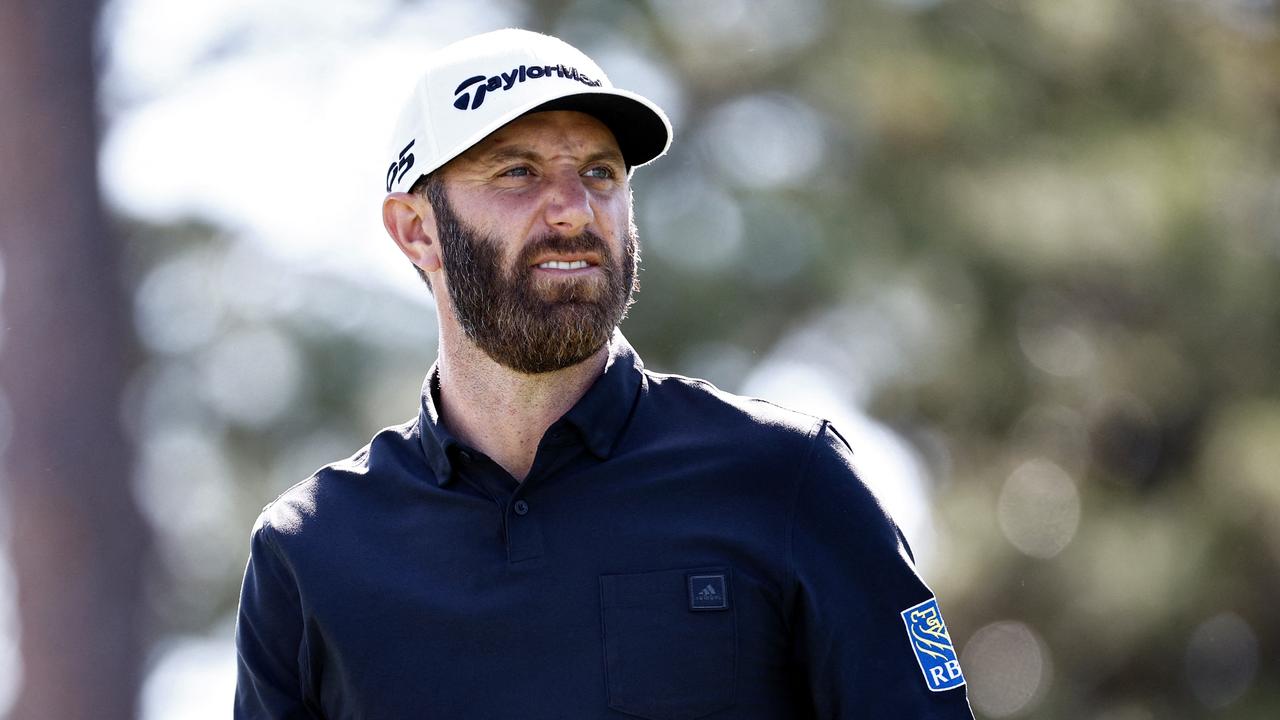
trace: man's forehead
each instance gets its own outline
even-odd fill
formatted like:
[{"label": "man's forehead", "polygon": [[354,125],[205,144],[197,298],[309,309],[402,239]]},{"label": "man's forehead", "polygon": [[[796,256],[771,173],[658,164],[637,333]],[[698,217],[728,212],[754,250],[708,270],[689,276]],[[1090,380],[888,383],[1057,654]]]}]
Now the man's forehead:
[{"label": "man's forehead", "polygon": [[574,157],[615,160],[619,163],[624,162],[621,150],[613,134],[605,124],[589,114],[573,111],[548,111],[526,114],[501,127],[463,153],[459,158],[471,162],[490,162],[504,159],[512,155],[530,155],[547,156],[555,154],[567,154]]}]

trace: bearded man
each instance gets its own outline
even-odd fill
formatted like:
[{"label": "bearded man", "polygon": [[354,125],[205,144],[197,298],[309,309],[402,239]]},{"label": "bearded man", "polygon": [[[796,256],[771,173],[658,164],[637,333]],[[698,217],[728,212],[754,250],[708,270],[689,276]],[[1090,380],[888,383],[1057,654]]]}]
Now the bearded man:
[{"label": "bearded man", "polygon": [[703,381],[648,371],[617,329],[630,306],[639,260],[630,189],[631,172],[667,152],[672,132],[664,112],[640,95],[614,88],[594,61],[557,39],[517,29],[466,38],[434,55],[402,115],[387,165],[383,225],[432,290],[439,322],[439,355],[424,384],[418,418],[383,431],[352,457],[325,467],[266,506],[254,529],[237,624],[237,718],[413,719],[434,718],[761,718],[970,718],[962,675],[934,595],[916,573],[905,539],[856,475],[848,445],[829,422],[721,391]]}]

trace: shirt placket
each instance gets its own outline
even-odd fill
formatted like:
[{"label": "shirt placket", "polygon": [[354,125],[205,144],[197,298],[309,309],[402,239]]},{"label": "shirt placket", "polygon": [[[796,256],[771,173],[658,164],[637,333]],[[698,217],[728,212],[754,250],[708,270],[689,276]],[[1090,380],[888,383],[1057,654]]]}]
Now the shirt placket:
[{"label": "shirt placket", "polygon": [[466,450],[459,454],[465,463],[460,473],[463,480],[493,501],[500,514],[503,539],[506,545],[509,563],[514,564],[541,557],[543,553],[543,538],[538,515],[534,503],[528,499],[529,481],[518,483],[502,468],[488,458],[474,451]]}]

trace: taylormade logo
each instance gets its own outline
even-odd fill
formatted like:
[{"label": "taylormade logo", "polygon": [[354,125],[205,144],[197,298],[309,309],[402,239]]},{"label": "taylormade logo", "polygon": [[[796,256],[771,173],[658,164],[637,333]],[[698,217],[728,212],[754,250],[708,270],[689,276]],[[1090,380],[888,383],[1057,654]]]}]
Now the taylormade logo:
[{"label": "taylormade logo", "polygon": [[[561,65],[521,65],[509,71],[492,76],[477,75],[462,82],[455,91],[454,107],[460,110],[477,109],[483,104],[486,94],[490,92],[505,91],[527,80],[556,76],[577,81],[591,87],[601,87],[601,81],[593,79],[575,68]],[[474,94],[468,90],[474,86]]]}]

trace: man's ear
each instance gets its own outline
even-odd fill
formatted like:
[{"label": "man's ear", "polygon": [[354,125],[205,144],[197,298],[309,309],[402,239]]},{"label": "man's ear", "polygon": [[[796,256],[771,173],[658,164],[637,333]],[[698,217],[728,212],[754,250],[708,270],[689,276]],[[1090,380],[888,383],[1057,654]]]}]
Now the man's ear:
[{"label": "man's ear", "polygon": [[403,254],[416,266],[426,273],[437,272],[442,265],[433,208],[426,199],[418,195],[402,192],[395,192],[387,195],[384,200],[382,210],[384,226]]}]

